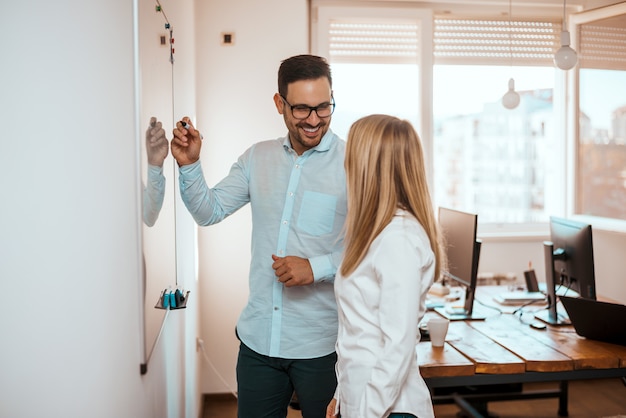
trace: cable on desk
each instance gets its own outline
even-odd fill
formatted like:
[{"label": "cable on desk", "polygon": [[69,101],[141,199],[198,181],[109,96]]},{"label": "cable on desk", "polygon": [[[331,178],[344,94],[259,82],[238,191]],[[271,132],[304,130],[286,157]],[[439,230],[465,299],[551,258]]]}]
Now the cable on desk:
[{"label": "cable on desk", "polygon": [[[546,301],[540,300],[531,300],[533,301],[529,301],[523,304],[513,311],[512,314],[515,315],[519,312],[523,312],[524,308],[533,304],[539,303],[539,302],[543,303]],[[530,313],[532,313],[537,312],[544,309],[548,309],[546,308],[541,308],[543,309],[538,309]]]},{"label": "cable on desk", "polygon": [[[517,308],[519,309],[512,313],[512,314],[517,316],[518,310],[519,312],[518,318],[520,322],[521,323],[525,325],[529,325],[535,321],[534,313],[538,311],[526,312]],[[523,316],[528,314],[532,315],[532,320],[528,321],[528,322],[523,319]]]},{"label": "cable on desk", "polygon": [[[551,304],[555,301],[551,301],[548,297],[548,305],[544,308],[535,310],[531,312],[524,312],[524,308],[528,306],[539,302],[544,303],[544,300],[535,300],[527,302],[523,304],[512,312],[513,315],[517,315],[519,312],[519,319],[522,324],[529,325],[533,322],[525,322],[522,318],[523,315],[527,313],[532,314],[547,309],[551,309]],[[561,282],[555,289],[554,293],[555,297],[563,285]],[[571,282],[567,287],[564,293],[565,295],[570,290]]]},{"label": "cable on desk", "polygon": [[[530,325],[534,320],[534,313],[544,310],[549,308],[548,307],[534,310],[530,311],[525,311],[524,307],[525,308],[529,306],[540,302],[543,303],[545,302],[541,300],[535,300],[524,303],[520,306],[514,310],[511,314],[515,316],[519,315],[519,320],[522,324],[526,325]],[[527,314],[533,315],[533,320],[527,322],[523,320],[523,316]]]},{"label": "cable on desk", "polygon": [[505,313],[499,308],[495,306],[487,304],[481,301],[480,299],[476,298],[474,300],[475,304],[476,302],[480,304],[481,306],[494,310],[500,314],[501,314]]}]

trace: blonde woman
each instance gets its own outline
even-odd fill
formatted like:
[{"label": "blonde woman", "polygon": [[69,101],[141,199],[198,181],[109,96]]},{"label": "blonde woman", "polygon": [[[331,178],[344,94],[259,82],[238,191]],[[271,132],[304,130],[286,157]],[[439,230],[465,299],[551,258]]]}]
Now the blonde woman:
[{"label": "blonde woman", "polygon": [[327,409],[327,418],[434,417],[429,391],[419,371],[415,347],[419,333],[418,326],[425,313],[425,298],[444,261],[437,225],[427,184],[422,146],[419,137],[410,123],[388,115],[370,115],[355,122],[349,131],[345,160],[348,200],[344,257],[335,281],[335,295],[338,306],[339,327],[336,348],[338,358],[336,366],[338,385],[333,399]]}]

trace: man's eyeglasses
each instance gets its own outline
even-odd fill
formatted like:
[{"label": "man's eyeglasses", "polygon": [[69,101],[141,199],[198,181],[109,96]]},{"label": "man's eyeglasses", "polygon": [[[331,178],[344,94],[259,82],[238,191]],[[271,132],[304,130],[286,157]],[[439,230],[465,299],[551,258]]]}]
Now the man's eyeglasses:
[{"label": "man's eyeglasses", "polygon": [[295,119],[303,120],[308,118],[314,110],[319,118],[326,118],[331,116],[334,111],[335,107],[335,102],[333,97],[331,95],[331,102],[326,102],[314,107],[309,106],[302,104],[292,105],[287,101],[285,97],[281,95],[282,100],[284,101],[286,105],[290,107],[292,115]]}]

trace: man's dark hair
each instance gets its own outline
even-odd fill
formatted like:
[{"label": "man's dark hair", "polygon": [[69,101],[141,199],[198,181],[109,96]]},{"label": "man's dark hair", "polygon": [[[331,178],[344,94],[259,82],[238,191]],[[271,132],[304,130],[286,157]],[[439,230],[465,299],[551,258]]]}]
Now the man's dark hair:
[{"label": "man's dark hair", "polygon": [[332,80],[330,67],[326,60],[322,57],[311,55],[299,55],[283,60],[278,71],[278,91],[283,97],[287,96],[288,85],[294,82],[304,80],[314,80],[323,77],[327,78],[332,89]]}]

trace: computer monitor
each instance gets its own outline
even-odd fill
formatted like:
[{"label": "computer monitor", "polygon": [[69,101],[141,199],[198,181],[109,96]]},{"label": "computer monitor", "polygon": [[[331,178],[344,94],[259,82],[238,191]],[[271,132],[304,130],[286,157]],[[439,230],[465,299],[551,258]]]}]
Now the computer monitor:
[{"label": "computer monitor", "polygon": [[477,279],[481,242],[476,238],[477,228],[477,214],[465,212],[448,208],[440,207],[438,211],[438,220],[445,244],[448,264],[443,273],[443,281],[447,283],[452,282],[461,286],[466,290],[463,307],[454,307],[448,306],[435,308],[437,312],[451,320],[485,319],[485,315],[480,315],[474,312],[474,301]]},{"label": "computer monitor", "polygon": [[592,232],[591,225],[562,218],[550,217],[551,240],[554,246],[554,261],[553,266],[557,281],[556,285],[560,285],[568,289],[576,291],[580,296],[589,299],[596,300],[595,277]]},{"label": "computer monitor", "polygon": [[546,275],[546,293],[548,297],[548,310],[537,313],[535,316],[544,321],[553,325],[569,324],[568,318],[557,313],[557,293],[573,296],[580,296],[591,300],[596,300],[594,259],[593,254],[592,229],[591,225],[567,219],[551,216],[550,221],[550,229],[551,241],[544,242],[544,251]]}]

